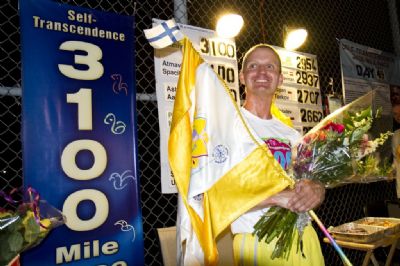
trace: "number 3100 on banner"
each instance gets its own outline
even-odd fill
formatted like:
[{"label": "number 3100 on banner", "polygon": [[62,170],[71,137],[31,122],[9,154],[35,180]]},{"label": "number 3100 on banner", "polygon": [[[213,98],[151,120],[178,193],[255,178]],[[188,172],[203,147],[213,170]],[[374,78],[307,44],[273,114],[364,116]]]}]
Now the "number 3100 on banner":
[{"label": "number 3100 on banner", "polygon": [[[67,176],[75,180],[85,181],[97,178],[103,173],[107,165],[107,154],[103,145],[96,140],[86,139],[81,139],[70,142],[64,149],[61,156],[61,165],[62,169]],[[75,192],[69,195],[66,199],[63,206],[63,212],[67,218],[66,226],[72,230],[79,231],[86,231],[95,229],[104,223],[108,217],[109,209],[108,199],[104,193],[98,190],[92,189],[83,189]],[[80,80],[95,80],[101,77],[104,72],[104,67],[100,61],[102,58],[102,50],[96,45],[84,42],[76,41],[66,41],[60,45],[59,49],[67,51],[83,51],[88,54],[82,55],[74,54],[74,60],[75,64],[86,65],[87,69],[84,70],[76,69],[73,65],[58,64],[59,71],[68,78]],[[88,88],[81,88],[77,93],[67,94],[67,103],[75,103],[78,107],[78,130],[92,130],[92,90]],[[77,210],[79,203],[86,200],[92,201],[94,203],[96,210],[92,218],[83,220],[78,217]],[[75,160],[78,153],[83,150],[87,150],[91,152],[94,158],[92,167],[88,169],[82,169],[78,167]]]}]

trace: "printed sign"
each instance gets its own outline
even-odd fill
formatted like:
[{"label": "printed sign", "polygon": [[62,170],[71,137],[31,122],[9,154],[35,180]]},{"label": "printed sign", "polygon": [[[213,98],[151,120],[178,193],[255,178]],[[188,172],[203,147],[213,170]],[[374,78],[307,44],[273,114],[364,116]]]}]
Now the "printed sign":
[{"label": "printed sign", "polygon": [[53,230],[39,246],[23,253],[22,260],[23,265],[144,265],[143,236],[137,158],[137,141],[135,105],[134,50],[134,18],[66,5],[46,0],[22,0],[20,6],[22,43],[23,131],[23,165],[24,185],[34,187],[46,201],[62,211],[66,218],[66,224]]},{"label": "printed sign", "polygon": [[365,94],[374,89],[378,91],[376,102],[383,108],[382,113],[389,116],[391,115],[390,92],[390,87],[400,87],[400,62],[399,58],[392,54],[343,39],[339,43],[343,88],[343,95],[346,104]]}]

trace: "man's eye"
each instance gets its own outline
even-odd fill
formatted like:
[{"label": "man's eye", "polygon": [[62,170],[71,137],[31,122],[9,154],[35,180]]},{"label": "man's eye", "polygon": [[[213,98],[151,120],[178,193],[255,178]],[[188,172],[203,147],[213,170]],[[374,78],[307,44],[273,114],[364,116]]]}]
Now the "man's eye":
[{"label": "man's eye", "polygon": [[249,64],[248,68],[250,69],[254,69],[258,66],[255,64]]}]

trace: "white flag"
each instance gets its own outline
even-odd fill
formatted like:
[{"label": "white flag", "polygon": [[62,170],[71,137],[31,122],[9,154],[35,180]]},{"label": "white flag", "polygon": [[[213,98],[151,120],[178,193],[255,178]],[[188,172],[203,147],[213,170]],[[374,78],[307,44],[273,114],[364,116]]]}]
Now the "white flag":
[{"label": "white flag", "polygon": [[164,48],[174,43],[183,39],[183,35],[180,31],[173,18],[170,20],[164,21],[159,24],[156,26],[150,29],[144,30],[145,35],[151,45],[155,48],[159,49]]}]

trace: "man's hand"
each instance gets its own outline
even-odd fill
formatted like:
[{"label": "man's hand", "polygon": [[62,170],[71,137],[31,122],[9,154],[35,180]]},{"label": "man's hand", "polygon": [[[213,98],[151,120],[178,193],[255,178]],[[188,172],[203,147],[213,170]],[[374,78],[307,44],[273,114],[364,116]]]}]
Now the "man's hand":
[{"label": "man's hand", "polygon": [[319,182],[314,181],[307,179],[302,179],[296,183],[295,187],[293,191],[295,192],[289,200],[287,204],[287,208],[294,212],[304,212],[308,211],[317,207],[322,203],[325,198],[325,189],[323,185]]},{"label": "man's hand", "polygon": [[297,182],[294,189],[286,189],[266,199],[252,209],[256,209],[274,206],[279,206],[284,208],[289,209],[294,212],[305,212],[315,208],[320,205],[323,201],[325,197],[325,188],[321,183],[307,179],[303,179]]}]

